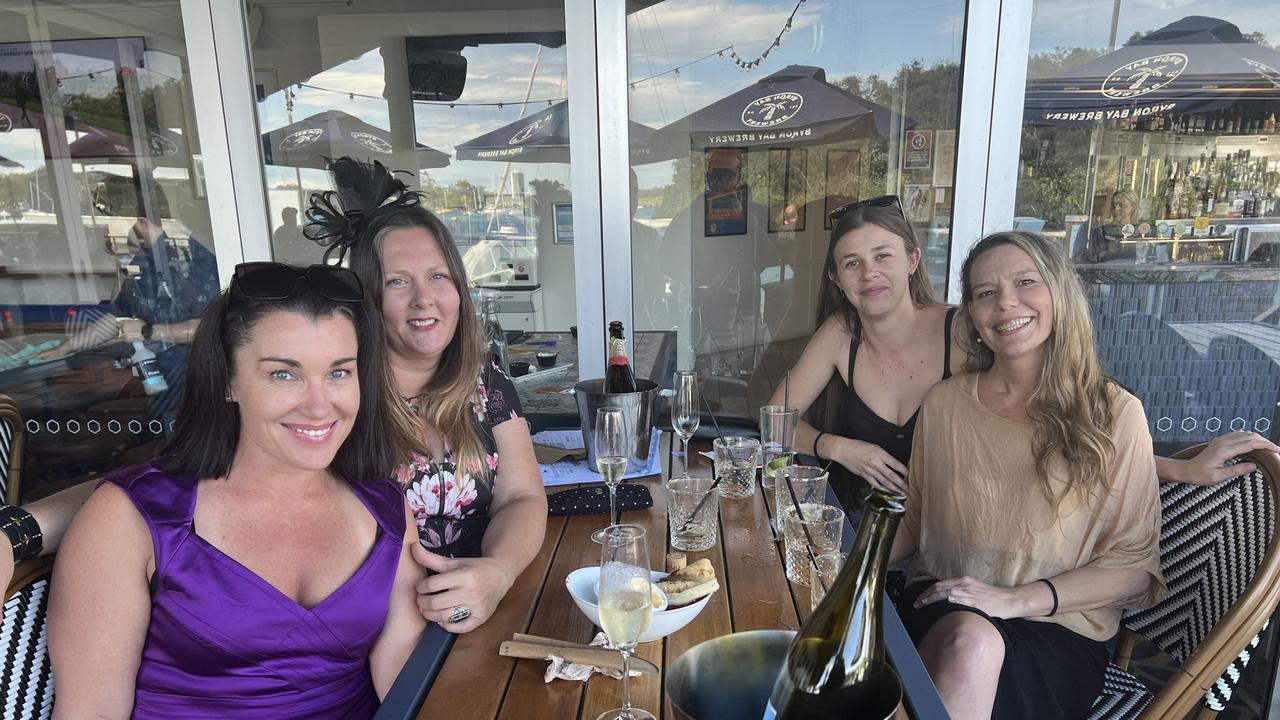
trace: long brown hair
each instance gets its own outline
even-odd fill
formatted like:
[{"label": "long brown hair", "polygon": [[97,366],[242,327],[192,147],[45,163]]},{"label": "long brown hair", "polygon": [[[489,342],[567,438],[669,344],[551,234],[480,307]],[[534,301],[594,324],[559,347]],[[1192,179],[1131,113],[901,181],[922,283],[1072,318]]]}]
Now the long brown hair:
[{"label": "long brown hair", "polygon": [[[458,320],[453,338],[443,351],[439,364],[431,379],[414,393],[418,398],[416,416],[420,423],[419,436],[424,428],[434,429],[444,438],[458,468],[483,481],[489,481],[491,474],[488,463],[484,461],[484,448],[474,407],[478,399],[478,380],[485,367],[482,331],[471,297],[465,267],[448,228],[434,213],[416,205],[394,209],[372,220],[364,230],[362,241],[352,244],[349,265],[365,285],[378,317],[382,318],[383,246],[387,235],[396,230],[417,228],[428,232],[441,247],[453,283],[459,295]],[[385,387],[385,402],[404,409],[405,405],[392,379]]]},{"label": "long brown hair", "polygon": [[[832,228],[820,282],[816,329],[834,315],[851,336],[851,342],[856,344],[861,342],[861,322],[856,310],[837,283],[832,278],[837,275],[835,249],[839,240],[849,233],[870,225],[875,225],[901,238],[908,255],[921,248],[913,227],[895,207],[880,207],[865,205],[855,208],[839,219]],[[838,432],[846,409],[840,401],[843,389],[839,375],[835,374],[807,412],[807,419],[814,427],[827,432]],[[940,304],[926,271],[922,251],[920,261],[908,279],[908,290],[914,305],[919,308]]]},{"label": "long brown hair", "polygon": [[1029,401],[1027,412],[1035,428],[1034,454],[1046,495],[1056,506],[1066,493],[1055,495],[1048,484],[1049,467],[1059,457],[1069,476],[1067,492],[1079,490],[1087,496],[1109,489],[1108,467],[1115,451],[1111,440],[1112,408],[1109,392],[1111,380],[1104,375],[1097,353],[1087,302],[1079,282],[1061,246],[1040,235],[1022,230],[988,234],[972,248],[961,269],[962,299],[958,315],[959,343],[968,353],[967,371],[985,371],[993,367],[996,358],[990,348],[980,342],[970,311],[973,298],[971,271],[976,260],[987,252],[1005,245],[1020,249],[1032,259],[1053,301],[1053,323],[1038,387]]}]

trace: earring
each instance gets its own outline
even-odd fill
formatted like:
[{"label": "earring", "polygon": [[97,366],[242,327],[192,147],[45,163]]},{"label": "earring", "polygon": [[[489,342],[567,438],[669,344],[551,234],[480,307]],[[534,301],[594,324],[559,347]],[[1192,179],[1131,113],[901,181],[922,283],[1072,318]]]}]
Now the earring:
[{"label": "earring", "polygon": [[228,391],[224,397],[224,401],[229,403],[233,401],[230,392]]}]

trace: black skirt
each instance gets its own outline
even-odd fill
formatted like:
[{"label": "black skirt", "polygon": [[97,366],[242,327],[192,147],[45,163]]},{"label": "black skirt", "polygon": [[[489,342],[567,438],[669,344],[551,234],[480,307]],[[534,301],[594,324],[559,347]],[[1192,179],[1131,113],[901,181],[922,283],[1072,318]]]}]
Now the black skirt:
[{"label": "black skirt", "polygon": [[1101,691],[1108,661],[1105,643],[1087,638],[1054,623],[1017,619],[991,618],[979,609],[942,601],[917,609],[913,607],[914,601],[937,580],[919,580],[906,587],[897,609],[913,641],[919,646],[930,628],[942,617],[953,612],[971,612],[989,621],[1000,633],[1004,640],[1005,652],[992,716],[993,720],[1077,720],[1086,717],[1094,701]]}]

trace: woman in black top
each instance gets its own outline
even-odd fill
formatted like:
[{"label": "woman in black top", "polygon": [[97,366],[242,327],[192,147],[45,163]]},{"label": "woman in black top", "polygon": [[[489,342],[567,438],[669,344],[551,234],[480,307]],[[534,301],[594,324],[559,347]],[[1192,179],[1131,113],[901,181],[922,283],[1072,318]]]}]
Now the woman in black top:
[{"label": "woman in black top", "polygon": [[[833,463],[832,486],[844,507],[854,509],[863,483],[904,490],[916,415],[928,389],[962,367],[968,356],[955,342],[952,326],[954,310],[938,301],[922,265],[922,249],[895,196],[884,196],[842,206],[832,213],[833,225],[819,300],[817,329],[790,375],[788,403],[802,413],[793,448]],[[1227,467],[1227,461],[1254,448],[1277,451],[1277,447],[1254,433],[1238,432],[1216,437],[1206,451],[1187,462],[1156,456],[1158,476],[1164,481],[1212,484],[1252,470],[1248,465]],[[770,404],[784,404],[781,385],[770,398]]]}]

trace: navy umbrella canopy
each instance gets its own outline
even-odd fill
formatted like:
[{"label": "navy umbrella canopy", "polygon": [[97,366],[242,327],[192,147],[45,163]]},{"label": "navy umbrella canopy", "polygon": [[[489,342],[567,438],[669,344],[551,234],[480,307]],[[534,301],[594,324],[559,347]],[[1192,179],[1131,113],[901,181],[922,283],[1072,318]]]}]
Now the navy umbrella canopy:
[{"label": "navy umbrella canopy", "polygon": [[1076,125],[1168,114],[1183,114],[1219,110],[1244,100],[1259,101],[1280,99],[1280,53],[1244,38],[1236,25],[1216,18],[1189,15],[1122,48],[1085,63],[1053,78],[1028,80],[1023,121],[1031,124],[1054,125]]},{"label": "navy umbrella canopy", "polygon": [[[327,169],[327,159],[348,156],[362,159],[387,160],[393,155],[394,149],[390,133],[342,111],[329,110],[266,133],[262,137],[264,154],[267,164],[306,168]],[[415,142],[419,169],[441,168],[450,164],[449,154]]]},{"label": "navy umbrella canopy", "polygon": [[[486,160],[537,163],[566,163],[570,162],[568,101],[561,101],[534,114],[503,126],[456,146],[455,152],[459,160]],[[669,154],[659,153],[653,141],[654,129],[632,121],[629,125],[632,162],[640,164],[671,158]]]},{"label": "navy umbrella canopy", "polygon": [[[662,128],[658,134],[685,141],[690,149],[718,146],[758,146],[779,147],[812,145],[863,137],[886,138],[892,131],[896,114],[890,109],[850,93],[826,81],[825,71],[820,67],[791,65]],[[914,125],[911,120],[903,120],[905,128]]]}]

